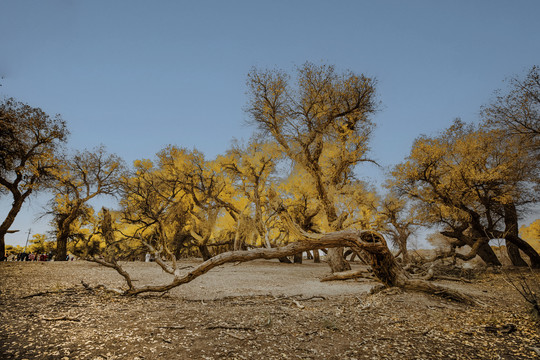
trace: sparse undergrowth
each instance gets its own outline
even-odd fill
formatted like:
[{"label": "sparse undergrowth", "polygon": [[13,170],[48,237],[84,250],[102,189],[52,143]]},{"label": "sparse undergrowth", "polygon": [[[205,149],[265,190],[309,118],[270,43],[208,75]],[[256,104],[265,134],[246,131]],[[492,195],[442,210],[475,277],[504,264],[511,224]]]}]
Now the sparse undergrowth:
[{"label": "sparse undergrowth", "polygon": [[[486,305],[472,307],[428,295],[392,289],[368,296],[364,281],[329,282],[305,281],[328,271],[325,264],[284,265],[258,261],[249,264],[233,265],[211,272],[187,288],[161,296],[146,295],[136,298],[121,297],[101,290],[87,290],[80,282],[81,278],[93,285],[104,283],[113,285],[122,281],[115,272],[90,263],[1,264],[0,301],[4,310],[0,327],[0,355],[7,359],[243,359],[364,359],[381,358],[404,359],[534,359],[540,349],[540,329],[532,316],[524,310],[522,297],[506,282],[501,274],[479,274],[473,283],[449,282],[444,284],[479,297]],[[136,280],[147,281],[156,264],[126,263],[136,275]]]}]

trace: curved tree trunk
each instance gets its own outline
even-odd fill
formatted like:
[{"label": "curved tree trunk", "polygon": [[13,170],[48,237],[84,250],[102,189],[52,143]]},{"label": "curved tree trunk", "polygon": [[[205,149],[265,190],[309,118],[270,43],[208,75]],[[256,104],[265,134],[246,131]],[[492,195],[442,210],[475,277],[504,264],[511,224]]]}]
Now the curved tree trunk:
[{"label": "curved tree trunk", "polygon": [[12,206],[8,214],[4,220],[0,225],[0,259],[4,260],[5,254],[5,236],[13,223],[23,204],[26,198],[31,194],[32,190],[30,187],[25,193],[20,193],[18,189],[15,187],[9,191],[11,191],[13,196],[13,201]]},{"label": "curved tree trunk", "polygon": [[529,257],[532,267],[536,268],[540,268],[540,256],[531,246],[520,238],[519,239],[518,217],[516,208],[514,203],[504,204],[505,239],[507,246],[507,252],[514,266],[527,266],[527,263],[522,258],[519,251],[521,249]]},{"label": "curved tree trunk", "polygon": [[446,297],[471,304],[476,304],[475,300],[458,292],[420,280],[411,280],[403,269],[396,262],[383,237],[375,232],[351,230],[340,231],[324,234],[310,234],[295,226],[285,210],[281,209],[280,215],[296,238],[300,240],[283,247],[270,249],[260,248],[247,251],[234,251],[220,254],[209,259],[190,271],[182,274],[179,269],[170,269],[162,261],[160,265],[175,276],[172,282],[166,285],[150,285],[135,289],[128,274],[115,261],[109,262],[95,257],[89,260],[98,262],[106,266],[116,269],[121,275],[125,277],[129,288],[121,293],[131,296],[148,292],[164,292],[181,285],[189,282],[216,267],[231,262],[244,262],[259,259],[275,259],[293,255],[301,252],[323,248],[348,247],[363,254],[369,261],[375,276],[386,286],[396,286]]},{"label": "curved tree trunk", "polygon": [[540,268],[540,254],[528,243],[517,236],[507,235],[506,239],[510,241],[515,245],[529,257],[532,268]]},{"label": "curved tree trunk", "polygon": [[115,262],[109,263],[102,259],[95,257],[89,260],[98,262],[106,266],[116,269],[121,275],[125,277],[129,288],[121,293],[131,296],[149,292],[164,292],[191,281],[218,266],[231,262],[244,262],[259,259],[275,259],[293,255],[300,252],[317,249],[323,247],[328,248],[349,246],[356,251],[363,252],[370,261],[374,275],[386,286],[396,286],[404,288],[433,294],[472,304],[476,303],[473,298],[455,291],[421,280],[410,279],[404,270],[397,264],[384,239],[376,233],[365,231],[347,230],[320,235],[313,237],[309,236],[283,247],[270,249],[260,248],[247,251],[235,251],[223,253],[213,257],[186,273],[182,274],[177,270],[169,269],[168,273],[174,273],[175,277],[172,282],[166,285],[149,285],[138,288],[134,287],[128,274]]},{"label": "curved tree trunk", "polygon": [[500,266],[502,265],[500,261],[497,257],[497,256],[491,247],[487,242],[485,242],[479,246],[477,250],[477,255],[488,265],[496,266]]},{"label": "curved tree trunk", "polygon": [[[453,245],[454,248],[467,245],[471,247],[471,251],[469,255],[462,256],[457,256],[464,260],[469,260],[473,258],[477,255],[488,265],[496,266],[500,266],[502,265],[493,250],[489,245],[489,241],[487,238],[483,238],[478,232],[475,233],[476,237],[467,236],[463,234],[464,227],[462,229],[450,231],[441,231],[440,233],[445,236],[458,240],[459,244],[457,245]],[[456,254],[453,250],[451,254]]]},{"label": "curved tree trunk", "polygon": [[506,239],[506,247],[507,253],[510,259],[513,266],[524,267],[528,266],[521,256],[520,253],[519,247],[510,241],[510,240]]}]

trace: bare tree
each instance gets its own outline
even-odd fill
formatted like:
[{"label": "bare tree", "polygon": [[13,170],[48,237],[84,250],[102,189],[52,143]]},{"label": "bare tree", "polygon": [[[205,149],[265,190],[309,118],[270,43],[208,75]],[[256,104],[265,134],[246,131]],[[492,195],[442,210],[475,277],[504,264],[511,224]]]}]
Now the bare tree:
[{"label": "bare tree", "polygon": [[404,263],[409,263],[408,244],[409,237],[414,234],[418,224],[414,216],[414,212],[407,203],[406,199],[390,193],[386,197],[382,202],[380,209],[380,214],[384,216],[384,220],[386,224],[384,232],[388,235],[394,244],[400,250],[396,256],[401,255]]},{"label": "bare tree", "polygon": [[540,151],[540,67],[537,65],[532,67],[523,79],[516,77],[509,79],[510,89],[505,93],[500,90],[496,92],[496,97],[492,103],[482,108],[482,116],[488,123],[497,127],[507,130],[510,135],[518,135],[526,140],[523,145],[530,144],[536,151]]}]

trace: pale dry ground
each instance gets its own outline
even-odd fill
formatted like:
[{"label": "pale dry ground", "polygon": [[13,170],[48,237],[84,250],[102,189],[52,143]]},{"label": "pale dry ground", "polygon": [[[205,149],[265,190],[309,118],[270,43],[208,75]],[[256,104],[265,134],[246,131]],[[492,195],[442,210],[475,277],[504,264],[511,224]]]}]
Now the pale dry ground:
[{"label": "pale dry ground", "polygon": [[[304,297],[321,296],[357,295],[368,292],[377,283],[368,281],[342,282],[320,282],[320,278],[331,273],[328,266],[324,263],[316,264],[310,261],[303,264],[283,264],[275,260],[259,260],[245,263],[223,265],[192,281],[170,291],[169,295],[189,300],[213,300],[226,297],[267,295],[276,296],[290,296],[299,295]],[[80,286],[82,280],[92,286],[100,284],[113,288],[119,288],[125,285],[123,278],[113,270],[85,261],[24,263],[22,268],[18,262],[5,263],[6,267],[14,266],[18,269],[6,276],[24,275],[28,272],[33,275],[22,284],[22,293],[44,291],[52,287],[61,288]],[[132,262],[122,262],[120,263],[132,276],[135,286],[165,284],[172,280],[172,275],[165,273],[156,263]],[[192,267],[200,264],[201,260],[183,260],[178,263],[178,267]],[[359,268],[359,265],[353,265],[353,269]]]},{"label": "pale dry ground", "polygon": [[[440,282],[479,298],[486,306],[472,307],[433,296],[390,289],[376,295],[366,294],[375,282],[365,281],[342,281],[321,283],[318,279],[330,273],[327,265],[308,262],[300,265],[261,260],[237,265],[229,264],[213,270],[207,274],[162,296],[146,295],[133,298],[122,297],[100,290],[87,291],[81,284],[81,279],[93,287],[101,284],[111,287],[122,287],[122,278],[112,270],[88,262],[50,263],[0,263],[0,359],[313,359],[536,359],[540,353],[540,325],[527,311],[521,298],[498,274],[488,273],[479,275],[472,283]],[[154,263],[132,262],[124,264],[138,285],[164,283],[169,277]],[[183,261],[181,266],[195,266],[199,261]]]}]

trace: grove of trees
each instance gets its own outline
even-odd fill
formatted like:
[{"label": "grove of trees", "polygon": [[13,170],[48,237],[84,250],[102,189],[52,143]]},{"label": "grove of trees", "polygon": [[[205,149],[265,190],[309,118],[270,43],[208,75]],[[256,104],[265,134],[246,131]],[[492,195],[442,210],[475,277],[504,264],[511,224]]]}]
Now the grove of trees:
[{"label": "grove of trees", "polygon": [[[149,159],[141,159],[128,166],[118,156],[108,153],[103,146],[90,150],[72,151],[62,147],[68,135],[66,124],[59,116],[52,118],[39,109],[8,99],[0,103],[0,195],[13,197],[12,207],[0,226],[0,252],[5,253],[4,237],[28,196],[38,190],[53,194],[49,205],[57,260],[64,260],[68,252],[124,272],[117,260],[140,259],[147,252],[152,252],[161,267],[176,276],[170,287],[186,282],[225,262],[251,260],[257,258],[278,258],[283,261],[294,255],[299,262],[303,251],[318,260],[320,249],[326,252],[326,259],[333,273],[350,270],[346,255],[352,253],[370,265],[378,279],[386,285],[397,285],[427,291],[442,291],[426,283],[411,278],[400,263],[409,263],[408,240],[421,226],[439,230],[448,246],[439,256],[468,260],[478,256],[488,265],[501,265],[501,260],[489,244],[494,239],[504,240],[508,256],[514,265],[540,267],[540,254],[519,233],[520,221],[538,201],[540,181],[539,164],[540,83],[538,67],[533,67],[523,79],[514,78],[505,92],[499,92],[493,102],[483,107],[479,124],[468,124],[458,120],[439,134],[418,136],[405,160],[393,168],[386,182],[387,194],[379,194],[373,186],[357,179],[363,162],[370,162],[369,143],[378,106],[375,80],[365,75],[338,71],[332,66],[306,63],[290,74],[280,70],[252,69],[247,78],[248,100],[246,110],[256,131],[247,142],[233,142],[227,152],[209,160],[198,150],[169,145]],[[202,257],[205,262],[188,274],[180,274],[175,261],[188,256]],[[100,196],[115,196],[118,200],[118,209],[94,209],[92,205]],[[134,288],[128,274],[123,274],[129,286],[128,294],[167,290],[162,288]],[[392,254],[383,235],[397,248],[398,254]],[[35,241],[46,249],[42,236]]]}]

